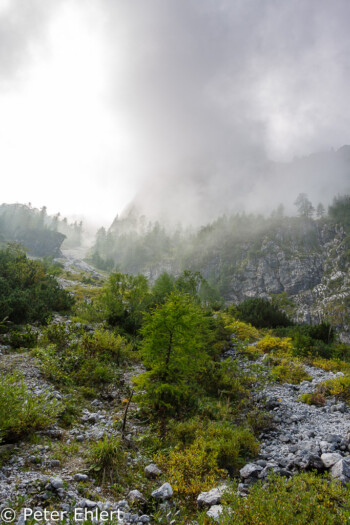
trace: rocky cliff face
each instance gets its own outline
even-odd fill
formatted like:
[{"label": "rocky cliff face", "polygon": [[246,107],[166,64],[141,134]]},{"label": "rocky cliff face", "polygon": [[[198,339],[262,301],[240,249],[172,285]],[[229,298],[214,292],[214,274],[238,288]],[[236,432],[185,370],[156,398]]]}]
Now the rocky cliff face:
[{"label": "rocky cliff face", "polygon": [[54,231],[48,230],[31,229],[18,232],[14,240],[22,244],[29,253],[30,254],[39,257],[43,257],[50,256],[59,257],[61,253],[60,249],[63,242],[66,237],[64,234]]},{"label": "rocky cliff face", "polygon": [[305,225],[304,233],[280,228],[250,242],[241,244],[232,261],[231,268],[227,264],[227,251],[224,258],[225,262],[216,256],[202,269],[204,275],[209,276],[215,271],[217,281],[222,277],[221,291],[228,303],[238,303],[250,297],[269,297],[273,294],[285,293],[295,305],[292,317],[301,322],[317,323],[323,320],[329,320],[339,328],[343,342],[350,342],[350,274],[350,240],[342,228],[328,225],[319,226],[316,222],[311,222]]},{"label": "rocky cliff face", "polygon": [[211,244],[203,242],[202,247],[195,246],[182,256],[170,258],[139,269],[153,283],[163,271],[177,276],[185,269],[197,270],[212,283],[217,285],[227,304],[238,303],[248,298],[257,297],[268,298],[272,295],[284,294],[293,304],[287,313],[299,322],[318,323],[324,320],[329,321],[338,329],[342,342],[350,342],[350,237],[341,226],[332,225],[327,221],[302,220],[290,221],[281,221],[280,225],[252,235],[243,241],[241,236],[234,240],[232,232]]}]

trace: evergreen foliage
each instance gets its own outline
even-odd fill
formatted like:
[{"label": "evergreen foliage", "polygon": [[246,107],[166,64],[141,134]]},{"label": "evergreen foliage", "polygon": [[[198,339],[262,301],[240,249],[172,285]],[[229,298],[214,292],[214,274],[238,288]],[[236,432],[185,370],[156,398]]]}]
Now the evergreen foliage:
[{"label": "evergreen foliage", "polygon": [[141,351],[144,363],[149,370],[136,379],[139,390],[146,390],[145,394],[139,396],[140,403],[162,418],[178,414],[187,410],[192,406],[196,398],[194,394],[197,387],[195,378],[204,367],[208,358],[208,346],[209,336],[208,319],[201,310],[199,305],[193,302],[188,294],[172,291],[166,303],[157,307],[150,313],[145,315],[144,323],[141,332],[143,339],[141,345]]},{"label": "evergreen foliage", "polygon": [[308,198],[308,196],[304,193],[300,193],[297,198],[294,204],[295,204],[298,210],[298,213],[300,217],[307,218],[311,218],[315,211],[315,210],[311,202]]},{"label": "evergreen foliage", "polygon": [[0,251],[0,319],[8,318],[8,320],[17,323],[39,322],[45,323],[54,311],[61,312],[66,312],[70,310],[74,302],[73,298],[64,290],[60,288],[58,283],[54,277],[48,274],[43,263],[39,261],[29,260],[21,249],[16,246],[10,246],[6,249]]},{"label": "evergreen foliage", "polygon": [[0,238],[6,241],[19,242],[30,252],[40,257],[44,256],[57,255],[62,244],[67,248],[80,246],[82,238],[83,228],[82,222],[69,224],[66,217],[61,220],[59,213],[54,216],[48,215],[45,205],[40,209],[33,208],[30,204],[26,205],[22,204],[2,204],[0,207]]},{"label": "evergreen foliage", "polygon": [[345,195],[343,196],[339,196],[334,199],[332,204],[329,208],[328,213],[331,220],[339,224],[342,224],[350,232],[350,195]]},{"label": "evergreen foliage", "polygon": [[135,336],[137,331],[141,326],[143,314],[144,311],[150,303],[151,297],[146,277],[142,275],[134,276],[117,272],[110,274],[108,281],[101,294],[100,303],[109,324],[113,326],[117,325],[125,332]]},{"label": "evergreen foliage", "polygon": [[276,305],[271,303],[265,299],[261,298],[250,298],[240,303],[237,307],[237,312],[240,319],[247,323],[251,324],[257,328],[274,328],[278,326],[289,326],[293,324],[286,314],[278,309]]}]

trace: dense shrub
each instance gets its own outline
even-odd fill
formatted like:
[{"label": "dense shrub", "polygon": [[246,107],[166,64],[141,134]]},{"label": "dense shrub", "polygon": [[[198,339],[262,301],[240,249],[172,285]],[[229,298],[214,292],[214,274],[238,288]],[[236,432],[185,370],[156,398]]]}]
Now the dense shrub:
[{"label": "dense shrub", "polygon": [[317,391],[327,396],[334,396],[341,400],[345,401],[350,402],[350,375],[345,375],[328,380],[318,385]]},{"label": "dense shrub", "polygon": [[[270,475],[268,484],[261,482],[251,485],[248,497],[244,499],[235,492],[227,496],[229,507],[228,511],[220,518],[220,525],[240,525],[244,524],[261,525],[306,525],[310,524],[325,525],[341,525],[349,522],[350,516],[350,506],[349,489],[344,487],[339,483],[313,473],[302,473],[295,475],[290,479],[275,475]],[[196,520],[202,525],[209,522],[204,516],[202,520]]]},{"label": "dense shrub", "polygon": [[199,379],[204,391],[218,399],[229,403],[233,410],[241,410],[247,403],[251,396],[253,386],[257,380],[257,370],[249,370],[248,363],[243,371],[241,362],[229,358],[219,362],[209,362]]},{"label": "dense shrub", "polygon": [[54,344],[62,348],[69,346],[72,342],[82,335],[83,331],[80,327],[73,323],[57,322],[50,323],[43,329],[41,338],[40,343],[45,346],[52,344]]},{"label": "dense shrub", "polygon": [[291,353],[292,346],[290,338],[281,338],[268,335],[258,341],[255,347],[260,351],[264,353],[281,354],[287,355]]},{"label": "dense shrub", "polygon": [[237,475],[239,470],[249,459],[257,455],[259,448],[258,442],[252,433],[246,428],[236,427],[228,422],[219,423],[210,423],[205,430],[205,446],[209,454],[213,453],[216,455],[218,467],[227,470],[230,475]]},{"label": "dense shrub", "polygon": [[320,393],[318,392],[314,392],[316,393],[305,393],[300,395],[298,399],[300,402],[305,403],[311,405],[319,406],[323,406],[326,402],[325,397]]},{"label": "dense shrub", "polygon": [[350,344],[339,343],[334,345],[332,354],[335,359],[350,361]]},{"label": "dense shrub", "polygon": [[200,437],[187,448],[176,448],[172,450],[168,456],[159,454],[156,458],[157,463],[166,474],[169,481],[175,493],[184,498],[190,502],[194,503],[195,499],[199,492],[211,489],[225,473],[218,468],[217,461],[217,456],[216,451],[208,454],[204,437]]},{"label": "dense shrub", "polygon": [[9,441],[15,441],[24,436],[28,436],[35,431],[44,429],[50,426],[56,421],[58,416],[64,407],[54,399],[49,399],[46,394],[35,395],[28,390],[20,375],[12,374],[1,377],[0,386],[0,440]]},{"label": "dense shrub", "polygon": [[93,334],[85,334],[81,341],[82,348],[86,355],[93,359],[97,359],[105,361],[107,363],[111,361],[115,363],[119,366],[126,358],[129,352],[129,348],[124,337],[112,333],[106,330],[98,329],[100,330],[95,330]]},{"label": "dense shrub", "polygon": [[126,341],[122,336],[111,333],[106,330],[97,330],[92,334],[87,334],[74,324],[68,326],[63,323],[53,323],[44,330],[42,341],[42,347],[35,349],[34,353],[45,376],[58,384],[89,386],[95,387],[108,385],[118,378],[119,367],[127,358],[129,354],[129,347]]},{"label": "dense shrub", "polygon": [[274,328],[280,326],[289,326],[293,324],[286,314],[278,309],[277,306],[262,298],[250,298],[240,303],[237,307],[237,312],[240,319],[247,323],[249,323],[258,328]]},{"label": "dense shrub", "polygon": [[178,440],[177,446],[171,450],[168,456],[160,454],[155,458],[157,462],[166,473],[170,483],[178,494],[183,497],[194,497],[200,492],[213,487],[215,482],[229,474],[236,474],[249,458],[256,456],[259,449],[258,442],[252,433],[247,429],[233,426],[228,423],[201,423],[195,419],[191,421],[176,424],[172,424],[172,439]]},{"label": "dense shrub", "polygon": [[273,380],[282,383],[298,384],[304,381],[309,381],[313,379],[305,370],[301,364],[282,358],[271,358],[270,362],[273,364],[270,374]]},{"label": "dense shrub", "polygon": [[255,436],[259,436],[261,432],[271,430],[275,428],[275,424],[273,415],[269,412],[261,410],[257,408],[253,408],[252,410],[247,413],[246,420],[247,423],[250,428]]},{"label": "dense shrub", "polygon": [[333,344],[335,339],[335,334],[334,330],[329,323],[324,322],[316,325],[298,325],[290,327],[278,328],[274,330],[275,334],[281,337],[289,337],[292,341],[292,349],[293,355],[301,357],[314,356],[329,358],[336,354],[336,345]]},{"label": "dense shrub", "polygon": [[8,336],[4,337],[4,343],[11,345],[11,347],[15,349],[24,348],[33,348],[37,345],[38,335],[30,326],[26,326],[24,330],[11,330]]},{"label": "dense shrub", "polygon": [[308,325],[308,332],[311,338],[315,340],[319,340],[327,344],[333,343],[335,336],[335,332],[330,323],[324,322],[314,325]]},{"label": "dense shrub", "polygon": [[253,326],[249,323],[243,322],[231,317],[228,315],[223,315],[226,322],[226,327],[231,333],[234,336],[242,341],[254,342],[258,339],[260,335],[258,330]]},{"label": "dense shrub", "polygon": [[39,261],[29,260],[21,250],[13,246],[0,251],[0,320],[6,318],[10,321],[15,323],[38,322],[45,323],[54,311],[62,312],[69,311],[74,303],[73,299],[65,290],[61,289],[55,278],[47,273],[44,265]]},{"label": "dense shrub", "polygon": [[319,358],[317,357],[310,360],[312,365],[323,369],[327,371],[332,371],[336,372],[341,371],[345,373],[350,373],[350,364],[349,362],[345,362],[339,359],[329,359]]},{"label": "dense shrub", "polygon": [[144,310],[146,310],[151,301],[151,295],[146,277],[142,275],[135,276],[116,272],[110,275],[107,283],[103,289],[99,300],[101,309],[110,326],[117,326],[125,332],[134,336],[141,327]]}]

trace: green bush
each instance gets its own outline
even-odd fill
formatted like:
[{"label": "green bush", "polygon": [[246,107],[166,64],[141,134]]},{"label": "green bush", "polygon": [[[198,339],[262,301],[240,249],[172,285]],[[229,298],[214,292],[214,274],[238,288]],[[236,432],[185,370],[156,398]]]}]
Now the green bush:
[{"label": "green bush", "polygon": [[333,379],[328,380],[318,385],[317,390],[320,393],[326,396],[334,396],[339,399],[346,402],[350,403],[350,375],[345,375],[343,376],[337,377]]},{"label": "green bush", "polygon": [[203,491],[208,490],[217,484],[220,479],[224,476],[224,472],[218,469],[216,451],[213,451],[209,454],[206,448],[206,443],[203,437],[199,436],[192,444],[185,448],[177,447],[170,451],[169,455],[159,454],[155,457],[155,461],[166,475],[175,493],[186,503],[195,504],[195,500],[198,493]]},{"label": "green bush", "polygon": [[323,406],[326,402],[325,397],[320,393],[316,392],[314,393],[306,393],[302,394],[299,396],[298,401],[311,405],[319,406]]},{"label": "green bush", "polygon": [[196,435],[203,430],[203,422],[196,418],[189,420],[180,422],[174,421],[171,422],[169,430],[169,434],[171,438],[176,444],[180,444],[182,446],[187,446],[193,443],[196,438]]},{"label": "green bush", "polygon": [[54,399],[49,399],[45,394],[35,395],[28,391],[20,375],[12,374],[1,377],[0,388],[0,440],[7,442],[15,441],[36,431],[45,429],[55,423],[59,415],[63,410],[63,406]]},{"label": "green bush", "polygon": [[237,474],[240,468],[246,463],[248,459],[256,456],[259,450],[259,444],[256,438],[248,428],[238,427],[227,421],[221,422],[214,422],[202,421],[198,418],[194,418],[184,422],[173,422],[170,426],[169,438],[172,443],[181,448],[185,448],[190,446],[198,440],[201,440],[201,446],[205,448],[206,453],[216,458],[216,465],[218,469],[224,469],[231,475]]},{"label": "green bush", "polygon": [[304,381],[309,381],[313,379],[305,370],[302,365],[294,362],[287,359],[274,358],[270,358],[270,362],[274,365],[270,372],[272,379],[278,382],[283,383],[298,384]]},{"label": "green bush", "polygon": [[100,363],[94,359],[88,358],[89,359],[84,359],[80,368],[74,375],[76,382],[80,385],[87,385],[91,384],[92,386],[101,387],[109,384],[113,382],[116,377],[116,373],[114,368],[107,364]]},{"label": "green bush", "polygon": [[117,379],[119,372],[119,367],[127,358],[129,354],[129,346],[124,338],[104,330],[98,330],[91,334],[85,334],[82,329],[73,324],[67,326],[63,323],[53,323],[44,330],[42,342],[45,346],[34,350],[34,354],[38,359],[38,363],[45,376],[58,384],[73,385],[88,387],[101,387],[111,383]]},{"label": "green bush", "polygon": [[230,358],[219,363],[213,362],[208,363],[200,378],[204,390],[219,399],[226,400],[233,406],[237,408],[243,407],[251,397],[251,390],[257,379],[256,371],[249,372],[242,369],[241,363]]},{"label": "green bush", "polygon": [[336,345],[334,345],[335,337],[334,329],[327,323],[324,322],[316,325],[299,325],[290,327],[278,328],[274,329],[275,334],[281,337],[290,337],[292,340],[292,351],[293,355],[299,357],[318,356],[326,358],[335,357],[335,351]]},{"label": "green bush", "polygon": [[126,469],[126,455],[123,449],[120,437],[106,436],[106,434],[102,440],[92,443],[87,453],[87,468],[91,471],[98,481],[103,484],[107,482],[113,483],[122,481],[125,475]]},{"label": "green bush", "polygon": [[230,475],[237,475],[239,470],[249,459],[256,456],[259,450],[259,444],[254,435],[246,428],[236,427],[227,422],[222,423],[212,423],[205,429],[205,446],[208,453],[214,452],[217,458],[217,464],[219,468],[227,470]]},{"label": "green bush", "polygon": [[124,337],[117,335],[106,330],[99,329],[93,332],[93,334],[85,334],[81,341],[81,345],[85,354],[93,358],[101,360],[105,362],[109,362],[111,361],[115,363],[119,366],[124,361],[125,361],[130,354],[130,349]]},{"label": "green bush", "polygon": [[52,344],[59,346],[61,348],[66,347],[77,341],[84,333],[82,328],[74,323],[56,322],[49,323],[43,330],[41,338],[40,339],[40,343],[45,346]]},{"label": "green bush", "polygon": [[289,326],[293,324],[286,314],[278,309],[277,306],[262,298],[250,298],[240,303],[237,307],[237,313],[240,319],[245,322],[251,324],[257,328],[274,328],[280,326]]},{"label": "green bush", "polygon": [[69,311],[74,303],[73,298],[64,290],[59,285],[55,278],[47,273],[45,266],[39,261],[35,261],[27,259],[26,254],[16,247],[12,246],[4,250],[0,250],[0,319],[8,318],[9,321],[19,324],[38,321],[45,324],[53,311],[61,312],[65,312]]},{"label": "green bush", "polygon": [[[350,518],[350,499],[349,488],[345,488],[339,483],[313,473],[300,473],[287,480],[285,477],[274,475],[269,476],[268,482],[259,482],[251,486],[249,495],[244,499],[235,492],[226,495],[226,499],[229,505],[220,519],[220,525],[240,525],[244,524],[259,525],[307,525],[311,524],[324,525],[339,525],[348,523]],[[201,525],[208,524],[208,519],[204,516],[196,521]]]},{"label": "green bush", "polygon": [[134,336],[141,326],[144,312],[147,308],[151,301],[151,296],[146,277],[142,275],[135,276],[121,273],[112,273],[103,289],[99,298],[99,304],[102,312],[110,325],[115,326],[127,333]]},{"label": "green bush", "polygon": [[186,502],[194,503],[195,499],[199,492],[208,490],[229,474],[233,475],[238,473],[239,469],[246,463],[249,458],[256,456],[259,449],[258,442],[248,429],[233,426],[228,423],[218,423],[200,424],[197,419],[189,422],[171,425],[175,434],[170,437],[181,440],[168,454],[161,453],[155,456],[155,461],[165,473],[175,492]]},{"label": "green bush", "polygon": [[350,361],[350,344],[339,343],[335,345],[334,344],[333,354],[334,359],[338,359],[346,361]]},{"label": "green bush", "polygon": [[50,344],[47,346],[34,349],[33,353],[37,360],[38,365],[41,369],[45,377],[46,377],[55,383],[60,385],[65,384],[69,384],[74,382],[72,375],[77,369],[79,370],[83,362],[83,355],[78,351],[77,347],[64,347],[60,349],[54,344]]},{"label": "green bush", "polygon": [[10,344],[12,348],[16,349],[21,348],[33,348],[36,346],[38,339],[38,335],[30,326],[26,326],[24,330],[11,330],[10,334],[4,339],[5,344]]},{"label": "green bush", "polygon": [[273,415],[269,412],[261,410],[257,408],[254,408],[248,412],[246,417],[246,421],[255,436],[259,436],[260,433],[266,431],[274,429],[275,425]]}]

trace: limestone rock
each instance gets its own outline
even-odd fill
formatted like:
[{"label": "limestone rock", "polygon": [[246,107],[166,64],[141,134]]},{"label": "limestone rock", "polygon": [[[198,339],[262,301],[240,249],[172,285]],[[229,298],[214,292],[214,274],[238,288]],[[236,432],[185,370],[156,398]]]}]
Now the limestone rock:
[{"label": "limestone rock", "polygon": [[333,466],[330,471],[330,473],[333,478],[338,480],[345,484],[349,482],[350,480],[350,459],[345,459],[343,458],[333,465]]},{"label": "limestone rock", "polygon": [[253,463],[247,463],[240,471],[240,473],[241,477],[245,479],[249,477],[253,477],[257,478],[259,474],[263,469],[261,466]]},{"label": "limestone rock", "polygon": [[50,482],[52,487],[56,490],[63,488],[63,483],[62,479],[58,477],[53,477],[55,478],[50,478]]},{"label": "limestone rock", "polygon": [[203,507],[205,506],[210,507],[218,504],[221,500],[221,498],[226,489],[225,485],[213,489],[208,492],[201,492],[197,498],[197,506],[199,507]]},{"label": "limestone rock", "polygon": [[342,459],[342,456],[340,454],[336,453],[324,453],[321,455],[321,459],[325,467],[325,468],[329,468],[333,466],[335,464]]},{"label": "limestone rock", "polygon": [[171,498],[173,494],[172,486],[168,483],[164,483],[161,487],[157,489],[152,492],[152,497],[159,500],[166,500]]},{"label": "limestone rock", "polygon": [[223,509],[222,505],[212,505],[207,513],[207,516],[215,521],[217,521],[220,519],[220,515],[222,514]]},{"label": "limestone rock", "polygon": [[161,470],[154,464],[148,464],[150,465],[146,466],[144,470],[146,477],[153,479],[154,479],[158,477],[162,474]]},{"label": "limestone rock", "polygon": [[131,490],[128,495],[128,499],[131,504],[141,502],[145,502],[146,500],[144,496],[140,491],[136,490]]}]

